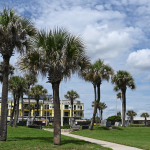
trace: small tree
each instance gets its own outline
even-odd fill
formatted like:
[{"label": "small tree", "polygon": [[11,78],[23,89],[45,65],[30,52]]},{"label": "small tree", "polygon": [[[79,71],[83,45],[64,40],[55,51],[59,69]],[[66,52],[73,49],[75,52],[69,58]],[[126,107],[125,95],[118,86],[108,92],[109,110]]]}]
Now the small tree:
[{"label": "small tree", "polygon": [[73,124],[73,101],[78,98],[79,98],[79,95],[76,91],[72,90],[70,91],[68,91],[66,95],[64,95],[65,98],[71,101],[71,127]]},{"label": "small tree", "polygon": [[117,116],[120,116],[121,118],[121,112],[119,112],[121,111],[117,112]]},{"label": "small tree", "polygon": [[137,115],[137,113],[132,110],[129,110],[126,114],[130,117],[131,123],[132,125],[133,123],[133,117]]},{"label": "small tree", "polygon": [[146,118],[145,119],[145,127],[147,122],[147,117],[149,117],[149,115],[146,111],[145,113],[142,113],[141,116],[142,117]]},{"label": "small tree", "polygon": [[119,116],[111,116],[109,117],[105,120],[110,121],[111,121],[111,123],[112,125],[116,123],[114,122],[120,122],[121,121],[121,117]]}]

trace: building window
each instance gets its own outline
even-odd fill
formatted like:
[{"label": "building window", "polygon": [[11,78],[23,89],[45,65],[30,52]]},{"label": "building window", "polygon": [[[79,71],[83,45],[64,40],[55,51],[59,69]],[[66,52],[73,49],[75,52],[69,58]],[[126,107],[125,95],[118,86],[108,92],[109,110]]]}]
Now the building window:
[{"label": "building window", "polygon": [[49,109],[49,105],[45,105],[45,109]]},{"label": "building window", "polygon": [[82,106],[80,106],[81,111],[82,110]]},{"label": "building window", "polygon": [[26,110],[29,104],[25,104],[25,108]]},{"label": "building window", "polygon": [[79,108],[80,108],[79,104],[78,107]]},{"label": "building window", "polygon": [[37,114],[36,116],[40,116],[39,115],[39,110],[38,112],[36,110],[35,112],[34,110],[34,115],[33,113],[34,117],[36,113],[36,112],[37,112]]},{"label": "building window", "polygon": [[29,111],[24,111],[24,116],[28,116],[29,115]]},{"label": "building window", "polygon": [[[47,110],[47,116],[49,116],[49,112]],[[46,116],[46,110],[44,113],[44,116]]]},{"label": "building window", "polygon": [[65,109],[69,109],[69,106],[67,105],[65,105]]},{"label": "building window", "polygon": [[81,111],[80,116],[82,116],[82,112]]}]

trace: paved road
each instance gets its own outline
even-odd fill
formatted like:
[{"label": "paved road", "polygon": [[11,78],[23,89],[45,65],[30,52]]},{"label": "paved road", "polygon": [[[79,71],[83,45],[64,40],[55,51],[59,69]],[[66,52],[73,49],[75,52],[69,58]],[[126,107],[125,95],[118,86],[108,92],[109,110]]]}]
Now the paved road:
[{"label": "paved road", "polygon": [[77,135],[71,134],[68,133],[70,132],[61,132],[61,134],[67,136],[79,139],[93,143],[98,144],[104,147],[108,147],[113,149],[114,150],[143,150],[138,148],[137,148],[124,145],[113,143],[105,141],[94,139],[90,138]]}]

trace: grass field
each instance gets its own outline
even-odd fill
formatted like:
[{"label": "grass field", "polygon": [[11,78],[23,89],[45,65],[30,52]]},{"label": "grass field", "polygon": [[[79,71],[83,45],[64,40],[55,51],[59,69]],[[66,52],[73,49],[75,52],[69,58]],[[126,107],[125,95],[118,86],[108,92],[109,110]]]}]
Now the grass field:
[{"label": "grass field", "polygon": [[72,134],[74,134],[79,135],[96,139],[98,139],[111,142],[117,143],[121,144],[135,147],[147,150],[150,150],[150,127],[128,127],[122,128],[124,127],[120,127],[117,129],[110,129],[98,128],[95,126],[93,131],[89,130],[79,130],[81,131],[72,132]]},{"label": "grass field", "polygon": [[99,145],[90,143],[85,141],[80,140],[62,135],[61,136],[61,145],[59,146],[53,144],[53,132],[46,131],[38,129],[33,129],[25,127],[21,127],[13,128],[9,126],[8,125],[7,136],[7,141],[5,142],[0,142],[0,150],[41,150],[58,150],[56,149],[65,150],[94,150],[92,149],[99,150],[111,150],[113,149],[103,147]]}]

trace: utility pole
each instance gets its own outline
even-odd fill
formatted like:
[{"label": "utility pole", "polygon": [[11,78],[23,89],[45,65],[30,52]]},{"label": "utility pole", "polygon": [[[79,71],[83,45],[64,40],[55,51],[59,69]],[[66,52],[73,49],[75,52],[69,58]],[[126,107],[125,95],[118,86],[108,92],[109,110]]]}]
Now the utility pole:
[{"label": "utility pole", "polygon": [[117,95],[116,97],[116,117],[117,115]]}]

